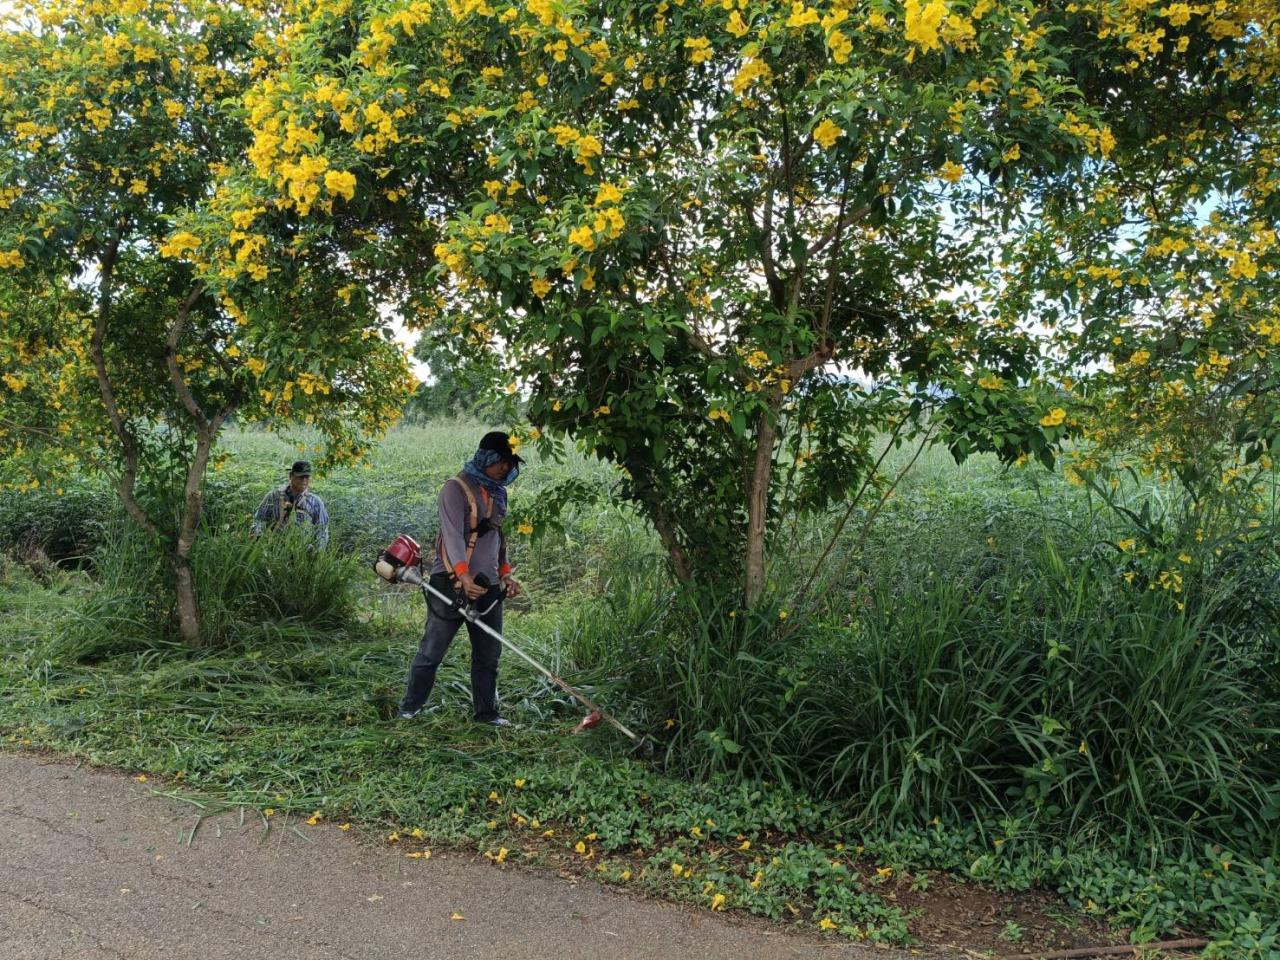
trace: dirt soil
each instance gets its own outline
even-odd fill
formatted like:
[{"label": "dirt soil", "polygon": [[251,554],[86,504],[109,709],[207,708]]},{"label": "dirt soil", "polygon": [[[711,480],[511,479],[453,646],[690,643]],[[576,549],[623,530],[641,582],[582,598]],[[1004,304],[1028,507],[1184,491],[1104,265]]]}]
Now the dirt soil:
[{"label": "dirt soil", "polygon": [[1085,917],[1067,907],[1057,895],[1045,891],[1009,892],[997,891],[941,873],[929,873],[926,891],[913,890],[908,878],[886,897],[905,909],[918,911],[908,929],[918,941],[956,950],[966,957],[1016,955],[1038,950],[1048,952],[1126,942],[1128,931],[1110,929],[1098,920]]}]

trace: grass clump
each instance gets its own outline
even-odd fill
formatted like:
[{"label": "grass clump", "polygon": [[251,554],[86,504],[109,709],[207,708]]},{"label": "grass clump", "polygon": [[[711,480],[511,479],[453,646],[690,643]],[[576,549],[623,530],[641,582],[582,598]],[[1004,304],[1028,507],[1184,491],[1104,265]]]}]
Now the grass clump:
[{"label": "grass clump", "polygon": [[1181,611],[1167,595],[1126,585],[1103,558],[1066,563],[1050,544],[1000,569],[907,585],[873,580],[857,595],[858,615],[832,604],[823,618],[780,640],[777,620],[725,608],[705,599],[656,600],[640,614],[613,618],[628,626],[609,642],[588,648],[588,656],[614,650],[613,664],[631,698],[671,721],[666,762],[688,776],[735,770],[787,782],[843,803],[861,823],[920,824],[933,819],[982,822],[996,812],[1018,811],[1047,832],[1066,837],[1093,836],[1140,857],[1153,847],[1185,849],[1203,842],[1243,842],[1272,856],[1280,829],[1280,706],[1272,696],[1277,668],[1242,654],[1209,605]]},{"label": "grass clump", "polygon": [[[362,568],[354,556],[316,549],[306,530],[295,528],[255,539],[243,531],[209,532],[197,541],[193,562],[204,643],[215,646],[252,643],[343,627],[353,628]],[[168,565],[154,541],[125,523],[118,523],[105,535],[92,557],[97,586],[71,614],[49,655],[76,661],[95,661],[131,651],[175,648],[178,643]]]}]

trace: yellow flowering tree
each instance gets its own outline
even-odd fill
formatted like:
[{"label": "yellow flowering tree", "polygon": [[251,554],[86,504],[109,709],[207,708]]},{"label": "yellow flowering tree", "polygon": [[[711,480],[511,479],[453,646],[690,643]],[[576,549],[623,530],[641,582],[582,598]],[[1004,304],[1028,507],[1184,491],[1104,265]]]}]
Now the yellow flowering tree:
[{"label": "yellow flowering tree", "polygon": [[1247,545],[1266,534],[1262,500],[1280,432],[1276,347],[1280,342],[1280,254],[1275,226],[1280,218],[1280,83],[1280,4],[1172,4],[1148,10],[1132,4],[1078,4],[1093,34],[1121,37],[1124,44],[1083,78],[1089,91],[1104,91],[1122,107],[1112,119],[1114,175],[1061,177],[1038,195],[1041,216],[1011,233],[1001,255],[1012,265],[1003,293],[1049,332],[1049,352],[1059,360],[1065,424],[1079,426],[1083,443],[1066,460],[1067,479],[1089,486],[1117,509],[1131,532],[1119,540],[1126,580],[1184,597],[1194,581],[1209,591],[1223,585],[1222,566],[1268,555]]},{"label": "yellow flowering tree", "polygon": [[26,0],[10,5],[0,31],[0,364],[0,419],[7,473],[29,485],[52,473],[97,468],[114,478],[124,509],[163,546],[174,578],[178,630],[192,643],[200,638],[191,556],[202,513],[201,486],[220,430],[229,417],[312,421],[329,437],[337,456],[358,454],[366,436],[391,422],[405,392],[407,368],[366,297],[356,298],[339,247],[292,249],[289,218],[266,209],[237,213],[219,251],[205,252],[200,237],[174,226],[174,218],[201,207],[211,219],[233,204],[234,171],[251,144],[236,106],[251,80],[267,68],[282,35],[255,3]]},{"label": "yellow flowering tree", "polygon": [[[1196,176],[1226,175],[1230,148],[1261,130],[1275,94],[1239,72],[1267,59],[1275,45],[1275,5],[1167,5],[1101,0],[1043,7],[1015,0],[658,1],[626,4],[580,0],[319,3],[297,4],[288,57],[249,94],[252,154],[265,200],[309,215],[332,195],[325,170],[354,173],[356,199],[375,238],[358,254],[372,264],[432,245],[417,276],[407,269],[400,304],[413,320],[462,346],[502,345],[512,378],[530,391],[529,418],[548,435],[571,434],[624,469],[623,489],[653,520],[681,576],[712,582],[741,569],[748,603],[762,596],[767,540],[785,514],[853,495],[876,481],[872,442],[878,432],[943,440],[958,457],[980,449],[1053,463],[1057,444],[1076,428],[1060,381],[1040,376],[1058,326],[1040,290],[1065,251],[1088,246],[1091,236],[1067,213],[1100,193],[1137,199],[1158,167],[1149,145],[1217,137]],[[1096,275],[1075,293],[1114,326],[1123,311],[1108,308],[1106,277]]]}]

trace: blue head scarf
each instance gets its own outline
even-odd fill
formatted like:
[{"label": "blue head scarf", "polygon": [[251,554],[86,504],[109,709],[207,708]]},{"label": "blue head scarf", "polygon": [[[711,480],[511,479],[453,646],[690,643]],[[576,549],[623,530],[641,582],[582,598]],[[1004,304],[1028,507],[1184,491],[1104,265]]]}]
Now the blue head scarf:
[{"label": "blue head scarf", "polygon": [[485,449],[478,449],[473,457],[463,464],[463,473],[477,482],[493,496],[495,505],[505,510],[507,501],[507,493],[505,487],[514,482],[519,473],[519,464],[512,464],[506,476],[499,480],[494,480],[485,473],[485,469],[502,459],[502,455],[496,451]]}]

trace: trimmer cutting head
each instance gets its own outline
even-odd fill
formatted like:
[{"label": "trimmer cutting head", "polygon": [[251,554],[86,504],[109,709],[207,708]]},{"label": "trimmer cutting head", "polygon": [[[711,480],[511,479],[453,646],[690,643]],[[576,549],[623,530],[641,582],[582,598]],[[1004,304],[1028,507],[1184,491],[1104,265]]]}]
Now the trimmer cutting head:
[{"label": "trimmer cutting head", "polygon": [[571,732],[576,735],[594,727],[598,725],[603,718],[603,713],[599,710],[593,710],[576,725]]}]

